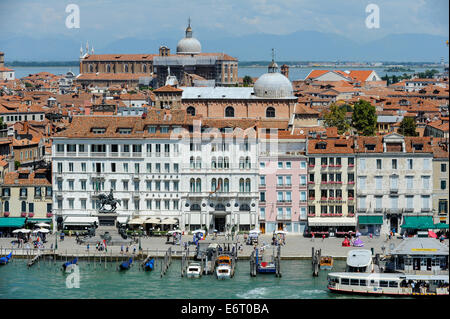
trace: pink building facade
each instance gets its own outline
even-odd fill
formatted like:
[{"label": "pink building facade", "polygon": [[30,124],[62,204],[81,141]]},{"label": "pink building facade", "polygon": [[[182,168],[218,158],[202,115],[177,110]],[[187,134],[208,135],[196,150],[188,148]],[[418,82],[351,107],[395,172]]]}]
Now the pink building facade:
[{"label": "pink building facade", "polygon": [[[259,227],[262,233],[272,233],[278,230],[282,230],[290,233],[303,234],[307,221],[307,161],[306,157],[302,151],[296,151],[292,152],[282,152],[275,156],[267,156],[261,155],[259,159],[259,183],[258,187],[259,193]],[[296,144],[301,146],[303,143]]]}]

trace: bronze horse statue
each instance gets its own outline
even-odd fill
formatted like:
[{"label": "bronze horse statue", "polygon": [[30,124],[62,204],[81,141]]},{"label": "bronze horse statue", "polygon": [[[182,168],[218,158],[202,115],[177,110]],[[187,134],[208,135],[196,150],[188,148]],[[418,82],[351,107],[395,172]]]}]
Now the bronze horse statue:
[{"label": "bronze horse statue", "polygon": [[120,200],[114,199],[112,191],[112,188],[109,195],[101,194],[98,197],[101,206],[100,207],[99,211],[105,211],[104,207],[106,206],[104,205],[110,205],[111,207],[111,209],[107,212],[114,212],[117,208],[117,204],[121,205],[120,204]]}]

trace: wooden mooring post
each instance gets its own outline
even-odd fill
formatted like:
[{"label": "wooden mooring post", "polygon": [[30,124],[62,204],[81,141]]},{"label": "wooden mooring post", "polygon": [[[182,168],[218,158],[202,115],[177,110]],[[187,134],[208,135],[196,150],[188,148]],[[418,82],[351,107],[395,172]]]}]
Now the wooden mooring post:
[{"label": "wooden mooring post", "polygon": [[313,276],[317,276],[319,275],[320,265],[321,249],[315,251],[314,247],[312,247],[312,260]]},{"label": "wooden mooring post", "polygon": [[258,248],[256,247],[251,254],[250,259],[250,275],[255,278],[257,270],[256,255],[256,251]]},{"label": "wooden mooring post", "polygon": [[277,255],[275,260],[276,272],[276,277],[280,277],[282,276],[281,271],[281,247],[282,246],[278,245],[277,250]]}]

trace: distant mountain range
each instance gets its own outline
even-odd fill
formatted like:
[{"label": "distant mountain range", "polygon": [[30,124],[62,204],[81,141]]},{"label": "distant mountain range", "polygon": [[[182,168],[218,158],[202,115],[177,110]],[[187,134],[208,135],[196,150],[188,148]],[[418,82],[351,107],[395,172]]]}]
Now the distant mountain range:
[{"label": "distant mountain range", "polygon": [[[276,60],[311,61],[366,61],[439,62],[442,56],[448,62],[449,51],[445,43],[446,37],[423,34],[391,34],[380,39],[365,43],[361,43],[340,35],[310,31],[301,31],[286,35],[257,34],[239,37],[229,37],[200,40],[203,52],[223,52],[235,57],[242,61],[266,61],[271,59],[271,49],[276,48]],[[82,39],[71,38],[66,36],[57,36],[39,39],[23,36],[0,39],[0,51],[5,52],[5,61],[75,61],[79,59],[80,43],[87,42]],[[149,39],[134,37],[130,37],[111,41],[102,47],[96,47],[94,42],[95,54],[112,53],[122,54],[127,53],[157,53],[160,45],[168,45],[174,53],[179,38],[171,38]]]}]

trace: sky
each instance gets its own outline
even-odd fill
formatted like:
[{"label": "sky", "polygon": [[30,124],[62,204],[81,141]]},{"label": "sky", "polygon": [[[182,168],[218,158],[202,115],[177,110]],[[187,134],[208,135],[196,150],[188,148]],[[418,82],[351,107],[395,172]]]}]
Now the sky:
[{"label": "sky", "polygon": [[[119,39],[130,37],[154,39],[174,38],[181,39],[190,16],[195,37],[201,40],[215,39],[225,37],[237,37],[255,34],[287,35],[299,31],[315,31],[340,35],[359,42],[374,40],[389,34],[414,33],[444,36],[448,38],[449,30],[449,0],[182,0],[15,0],[0,0],[0,38],[6,39],[21,36],[40,38],[52,36],[62,36],[76,39],[84,43],[88,41],[95,46],[100,47]],[[65,8],[70,4],[78,5],[80,13],[80,28],[66,28],[66,21],[68,14]],[[367,28],[366,23],[367,13],[366,8],[370,3],[379,7],[379,28]]]}]

